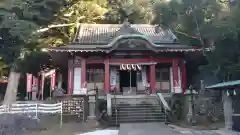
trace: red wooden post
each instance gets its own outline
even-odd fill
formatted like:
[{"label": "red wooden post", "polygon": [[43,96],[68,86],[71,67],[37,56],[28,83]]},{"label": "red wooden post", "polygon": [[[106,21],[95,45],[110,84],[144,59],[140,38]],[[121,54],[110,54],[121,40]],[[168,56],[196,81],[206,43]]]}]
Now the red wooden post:
[{"label": "red wooden post", "polygon": [[81,60],[81,87],[83,88],[87,78],[86,77],[86,60],[87,59],[83,58]]},{"label": "red wooden post", "polygon": [[150,83],[151,93],[156,93],[156,71],[155,64],[151,64],[153,65],[150,65]]},{"label": "red wooden post", "polygon": [[73,72],[73,60],[68,60],[68,94],[73,94],[73,82],[74,84],[73,77],[74,73]]},{"label": "red wooden post", "polygon": [[32,91],[33,77],[33,75],[32,74],[28,74],[27,72],[27,93],[33,92]]},{"label": "red wooden post", "polygon": [[178,71],[179,73],[178,68],[179,60],[178,59],[174,59],[172,62],[172,68],[173,80],[173,84],[174,92],[178,93],[176,90],[180,87],[179,78],[179,76]]},{"label": "red wooden post", "polygon": [[181,73],[182,81],[182,85],[183,93],[186,91],[187,87],[187,83],[186,70],[185,62],[184,61],[181,65]]},{"label": "red wooden post", "polygon": [[110,70],[109,63],[109,59],[105,59],[107,60],[104,60],[105,67],[105,71],[104,84],[105,92],[108,93],[110,92],[110,73],[109,75]]},{"label": "red wooden post", "polygon": [[56,79],[56,71],[54,69],[54,73],[53,71],[51,75],[50,74],[51,78],[51,83],[50,88],[51,86],[50,94],[52,90],[53,91],[55,89]]}]

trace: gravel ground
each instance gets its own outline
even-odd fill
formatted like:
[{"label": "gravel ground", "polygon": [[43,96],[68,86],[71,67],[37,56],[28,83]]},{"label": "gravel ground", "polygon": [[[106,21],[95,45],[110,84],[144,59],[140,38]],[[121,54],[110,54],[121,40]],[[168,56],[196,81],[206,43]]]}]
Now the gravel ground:
[{"label": "gravel ground", "polygon": [[0,117],[0,135],[73,135],[77,133],[81,133],[96,130],[96,124],[91,123],[75,122],[70,121],[63,123],[62,127],[60,127],[60,120],[59,116],[51,115],[39,115],[38,118],[40,119],[35,119],[33,116],[35,115],[25,114],[20,115],[12,114],[1,114]]},{"label": "gravel ground", "polygon": [[64,123],[61,128],[56,124],[46,130],[38,132],[26,132],[25,135],[75,135],[81,133],[97,130],[96,126],[93,124],[71,122],[67,122],[69,123]]},{"label": "gravel ground", "polygon": [[36,119],[31,118],[29,115],[21,115],[5,114],[1,114],[0,117],[0,135],[19,135],[24,134],[24,131],[29,131],[33,130],[37,131],[44,130],[44,128],[40,126],[38,120]]}]

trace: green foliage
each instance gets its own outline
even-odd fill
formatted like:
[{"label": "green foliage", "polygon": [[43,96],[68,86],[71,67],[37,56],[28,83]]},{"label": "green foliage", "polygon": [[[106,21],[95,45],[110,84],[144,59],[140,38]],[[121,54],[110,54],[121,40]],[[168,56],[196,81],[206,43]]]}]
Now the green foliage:
[{"label": "green foliage", "polygon": [[185,43],[190,44],[193,39],[198,40],[199,40],[200,44],[198,45],[204,45],[204,40],[207,39],[213,39],[218,36],[216,35],[219,33],[214,33],[213,29],[216,25],[214,23],[220,16],[222,12],[223,8],[221,4],[214,0],[181,0],[183,1],[177,0],[173,0],[168,3],[158,3],[156,4],[154,9],[155,17],[152,23],[154,24],[158,24],[164,28],[171,28]]},{"label": "green foliage", "polygon": [[21,72],[25,73],[29,73],[30,72],[36,76],[38,75],[38,72],[42,70],[47,68],[49,69],[53,68],[51,58],[47,53],[38,51],[33,51],[31,52],[26,54],[26,55],[23,61],[21,61],[21,64],[20,62],[22,68]]},{"label": "green foliage", "polygon": [[29,47],[29,45],[33,45],[32,49],[37,45],[31,43],[36,42],[36,40],[41,35],[33,33],[42,26],[46,26],[55,19],[55,15],[59,12],[59,10],[63,3],[63,1],[55,0],[41,0],[43,1],[35,0],[14,0],[10,7],[10,9],[2,7],[0,10],[0,49],[0,55],[6,63],[6,65],[16,63],[17,61],[21,61],[24,48]]},{"label": "green foliage", "polygon": [[213,76],[217,78],[220,81],[232,79],[239,79],[239,64],[240,53],[239,46],[239,37],[240,20],[238,16],[240,13],[240,4],[236,1],[232,3],[228,3],[215,0],[173,0],[168,3],[157,3],[154,8],[155,16],[153,23],[161,26],[165,28],[171,28],[185,44],[195,45],[197,44],[201,46],[206,47],[214,48],[212,52],[204,53],[206,57],[207,63],[206,65],[201,67],[201,71],[205,73],[208,77]]},{"label": "green foliage", "polygon": [[1,79],[3,74],[4,75],[7,71],[7,66],[4,62],[2,58],[0,56],[0,77]]},{"label": "green foliage", "polygon": [[[52,47],[56,47],[56,46],[68,44],[70,42],[71,42],[75,35],[77,25],[80,23],[100,23],[103,18],[105,13],[108,11],[106,7],[107,0],[67,0],[68,4],[65,4],[65,6],[62,6],[59,13],[55,20],[50,24],[55,25],[60,25],[60,26],[52,28],[45,32],[43,36],[39,40],[39,42],[43,43],[42,46],[46,47],[47,44],[48,48],[50,44]],[[61,26],[62,23],[62,25],[66,24],[68,26]]]},{"label": "green foliage", "polygon": [[113,24],[123,23],[126,18],[128,18],[128,22],[138,24],[143,23],[150,23],[151,20],[153,16],[152,15],[152,9],[153,5],[155,2],[151,0],[108,0],[108,5],[110,9],[105,15],[105,19],[104,22],[107,23],[115,23]]},{"label": "green foliage", "polygon": [[[33,67],[39,70],[41,63],[49,64],[49,57],[44,54],[39,54],[37,50],[43,47],[55,47],[61,45],[65,45],[72,41],[75,35],[78,23],[122,23],[126,18],[132,23],[150,23],[159,25],[164,28],[173,30],[183,43],[196,46],[213,47],[215,48],[213,52],[205,53],[208,64],[202,69],[218,77],[221,81],[240,72],[239,55],[239,37],[240,19],[238,15],[240,12],[240,2],[236,1],[229,3],[225,3],[218,0],[171,0],[169,3],[163,0],[159,1],[151,0],[10,0],[7,7],[0,8],[0,55],[3,59],[6,65],[19,61],[19,65],[23,66],[26,61],[34,63],[34,59],[44,58],[34,65],[39,65],[39,68]],[[24,68],[30,70],[31,67]]]}]

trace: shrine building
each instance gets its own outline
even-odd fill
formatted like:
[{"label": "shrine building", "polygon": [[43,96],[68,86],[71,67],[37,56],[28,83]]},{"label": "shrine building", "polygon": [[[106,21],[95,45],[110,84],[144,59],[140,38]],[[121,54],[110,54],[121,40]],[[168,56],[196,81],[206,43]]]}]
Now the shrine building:
[{"label": "shrine building", "polygon": [[67,66],[68,71],[67,92],[70,95],[79,95],[86,94],[83,88],[88,90],[97,89],[99,96],[104,96],[115,93],[120,96],[129,95],[146,95],[146,90],[150,95],[159,92],[166,94],[181,94],[186,90],[187,84],[186,76],[187,72],[185,67],[186,63],[185,59],[187,54],[192,53],[201,52],[202,49],[180,43],[176,36],[169,30],[164,30],[157,26],[146,24],[130,24],[126,22],[122,24],[80,24],[74,39],[69,45],[57,47],[48,48],[54,62]]}]

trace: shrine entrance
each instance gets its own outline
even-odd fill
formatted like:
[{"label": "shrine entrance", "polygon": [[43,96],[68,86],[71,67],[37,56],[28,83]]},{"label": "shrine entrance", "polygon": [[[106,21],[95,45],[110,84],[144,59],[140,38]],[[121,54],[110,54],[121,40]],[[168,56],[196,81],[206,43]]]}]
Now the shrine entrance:
[{"label": "shrine entrance", "polygon": [[137,71],[141,70],[141,66],[137,64],[121,64],[120,67],[119,73],[119,77],[120,89],[121,93],[136,93],[137,91]]},{"label": "shrine entrance", "polygon": [[120,90],[122,93],[126,93],[126,92],[130,93],[131,92],[136,93],[137,79],[137,71],[119,70],[121,71],[119,71],[120,83]]}]

